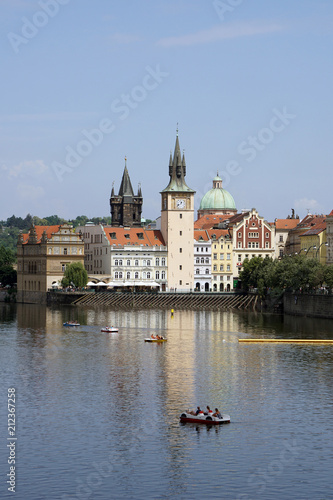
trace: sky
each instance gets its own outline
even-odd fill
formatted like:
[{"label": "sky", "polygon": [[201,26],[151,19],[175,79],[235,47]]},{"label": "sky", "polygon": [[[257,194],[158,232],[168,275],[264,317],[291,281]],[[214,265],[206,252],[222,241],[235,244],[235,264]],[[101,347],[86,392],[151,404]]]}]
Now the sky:
[{"label": "sky", "polygon": [[212,186],[212,181],[218,172],[223,181],[223,187],[232,194],[238,210],[255,208],[268,221],[287,217],[293,208],[301,218],[308,213],[328,214],[333,208],[332,192],[333,126],[333,4],[332,0],[53,0],[0,0],[0,53],[1,67],[0,90],[0,221],[14,215],[24,217],[29,213],[41,218],[55,214],[73,220],[76,216],[101,217],[110,215],[109,199],[113,183],[117,194],[127,157],[127,166],[135,193],[140,182],[144,199],[143,217],[153,219],[160,215],[160,192],[168,185],[169,152],[174,150],[177,130],[181,149],[185,152],[188,186],[196,191],[194,208],[199,209],[201,198]]}]

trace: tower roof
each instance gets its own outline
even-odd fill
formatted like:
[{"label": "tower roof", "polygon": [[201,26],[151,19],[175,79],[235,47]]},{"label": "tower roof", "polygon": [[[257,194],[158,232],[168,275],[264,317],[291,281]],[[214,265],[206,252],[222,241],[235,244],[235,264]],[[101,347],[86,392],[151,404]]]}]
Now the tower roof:
[{"label": "tower roof", "polygon": [[132,186],[127,168],[126,161],[126,157],[125,160],[125,165],[121,183],[119,191],[118,196],[129,196],[133,197],[134,196],[134,192]]},{"label": "tower roof", "polygon": [[235,202],[231,194],[226,190],[222,188],[222,180],[218,174],[213,180],[213,188],[206,193],[203,197],[201,201],[199,210],[236,210]]},{"label": "tower roof", "polygon": [[185,181],[186,171],[185,155],[182,156],[179,144],[178,132],[177,132],[174,152],[173,159],[170,154],[169,168],[169,172],[170,180],[168,186],[161,192],[182,192],[195,193],[195,191],[188,187]]}]

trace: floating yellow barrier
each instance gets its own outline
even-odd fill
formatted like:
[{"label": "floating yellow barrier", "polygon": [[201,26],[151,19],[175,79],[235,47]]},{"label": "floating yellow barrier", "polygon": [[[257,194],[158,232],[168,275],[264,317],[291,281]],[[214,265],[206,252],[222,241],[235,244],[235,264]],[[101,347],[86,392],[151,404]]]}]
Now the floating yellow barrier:
[{"label": "floating yellow barrier", "polygon": [[258,342],[265,343],[296,343],[329,343],[333,344],[333,340],[327,339],[321,340],[323,339],[238,339],[240,343],[241,342],[245,342],[254,343]]}]

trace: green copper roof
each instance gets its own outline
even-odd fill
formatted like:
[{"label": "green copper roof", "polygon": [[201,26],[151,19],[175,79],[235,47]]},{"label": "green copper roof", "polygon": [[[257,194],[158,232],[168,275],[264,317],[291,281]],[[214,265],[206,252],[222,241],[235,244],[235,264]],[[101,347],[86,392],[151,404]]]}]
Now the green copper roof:
[{"label": "green copper roof", "polygon": [[222,188],[213,188],[204,195],[201,201],[200,206],[200,210],[207,209],[227,209],[236,210],[235,202],[232,196],[229,192]]}]

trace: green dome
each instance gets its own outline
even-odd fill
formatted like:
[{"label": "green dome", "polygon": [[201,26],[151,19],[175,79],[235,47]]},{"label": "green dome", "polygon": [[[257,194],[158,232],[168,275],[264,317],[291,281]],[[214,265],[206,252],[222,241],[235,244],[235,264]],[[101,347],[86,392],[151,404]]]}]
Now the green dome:
[{"label": "green dome", "polygon": [[204,195],[201,201],[199,210],[236,210],[235,202],[231,194],[226,190],[222,188],[222,179],[218,176],[213,179],[213,188]]}]

